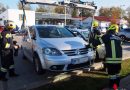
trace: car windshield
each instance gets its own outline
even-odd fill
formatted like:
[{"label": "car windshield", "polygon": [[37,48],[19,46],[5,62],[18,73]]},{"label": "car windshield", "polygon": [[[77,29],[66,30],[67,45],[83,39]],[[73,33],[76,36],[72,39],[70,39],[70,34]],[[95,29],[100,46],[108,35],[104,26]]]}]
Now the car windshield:
[{"label": "car windshield", "polygon": [[35,27],[37,28],[40,38],[62,38],[71,37],[75,37],[70,31],[65,28],[61,27],[51,26],[39,26]]},{"label": "car windshield", "polygon": [[81,33],[87,40],[89,32],[87,31],[82,31]]}]

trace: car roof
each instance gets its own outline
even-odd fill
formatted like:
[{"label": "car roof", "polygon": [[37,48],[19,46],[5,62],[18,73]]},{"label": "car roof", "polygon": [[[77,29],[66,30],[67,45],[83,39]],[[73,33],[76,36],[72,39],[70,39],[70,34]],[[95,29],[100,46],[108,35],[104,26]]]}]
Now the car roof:
[{"label": "car roof", "polygon": [[52,26],[59,27],[65,27],[61,25],[32,25],[35,27],[44,26],[48,26],[48,27]]}]

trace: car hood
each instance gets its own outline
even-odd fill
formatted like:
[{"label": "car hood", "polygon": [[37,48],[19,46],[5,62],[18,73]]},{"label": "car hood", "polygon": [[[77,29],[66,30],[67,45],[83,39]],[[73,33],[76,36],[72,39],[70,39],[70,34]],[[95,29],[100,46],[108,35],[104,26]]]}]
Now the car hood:
[{"label": "car hood", "polygon": [[85,45],[89,44],[81,38],[79,37],[70,37],[68,38],[41,38],[40,42],[45,45],[47,46],[45,47],[51,47],[56,48],[60,50],[67,50],[81,48],[85,48]]}]

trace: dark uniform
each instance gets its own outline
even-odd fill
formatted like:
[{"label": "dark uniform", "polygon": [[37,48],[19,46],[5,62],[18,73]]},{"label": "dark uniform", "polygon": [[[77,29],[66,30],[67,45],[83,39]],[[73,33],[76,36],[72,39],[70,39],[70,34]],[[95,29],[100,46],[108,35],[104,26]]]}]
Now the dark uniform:
[{"label": "dark uniform", "polygon": [[111,30],[109,30],[106,34],[101,37],[100,40],[96,40],[90,45],[92,46],[96,46],[102,43],[106,44],[105,45],[106,52],[106,56],[105,60],[106,59],[105,61],[107,69],[108,74],[110,77],[110,86],[112,89],[113,85],[113,84],[117,84],[117,86],[119,86],[120,78],[119,79],[119,74],[121,69],[122,53],[121,39],[117,36],[116,37],[115,31]]},{"label": "dark uniform", "polygon": [[1,80],[5,80],[6,81],[7,80],[6,75],[7,72],[9,72],[9,76],[12,77],[13,76],[17,76],[19,75],[15,74],[14,69],[14,62],[13,53],[14,55],[13,50],[14,46],[13,45],[13,38],[10,30],[8,30],[6,29],[2,31],[1,34],[0,46],[1,50],[0,49],[1,53],[1,63],[0,74],[0,78]]}]

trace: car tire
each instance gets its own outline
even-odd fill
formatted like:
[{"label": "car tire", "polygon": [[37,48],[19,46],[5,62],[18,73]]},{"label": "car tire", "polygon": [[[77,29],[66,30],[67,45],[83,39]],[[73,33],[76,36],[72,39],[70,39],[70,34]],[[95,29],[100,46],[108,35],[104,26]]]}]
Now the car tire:
[{"label": "car tire", "polygon": [[126,36],[122,35],[120,37],[124,43],[126,40]]},{"label": "car tire", "polygon": [[37,54],[35,54],[33,58],[34,65],[36,73],[39,75],[41,75],[45,73],[45,71],[42,67],[40,60]]}]

